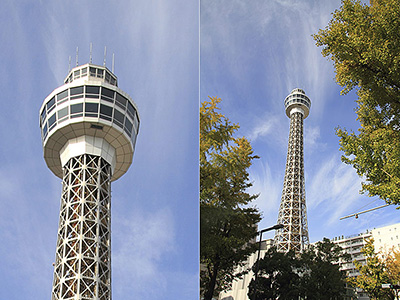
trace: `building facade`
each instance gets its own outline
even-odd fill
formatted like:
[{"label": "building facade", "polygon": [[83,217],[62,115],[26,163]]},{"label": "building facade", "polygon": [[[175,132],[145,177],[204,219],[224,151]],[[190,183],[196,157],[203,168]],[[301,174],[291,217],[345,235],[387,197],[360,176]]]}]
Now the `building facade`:
[{"label": "building facade", "polygon": [[[351,254],[351,260],[347,262],[340,261],[341,269],[345,271],[348,277],[352,277],[360,275],[354,264],[354,260],[364,265],[366,263],[366,259],[361,250],[369,239],[373,238],[375,251],[377,253],[384,254],[389,253],[393,249],[400,249],[400,223],[394,224],[365,231],[365,232],[349,236],[342,236],[333,238],[332,241],[342,247],[346,253]],[[356,292],[359,299],[370,299],[367,293],[357,288]]]},{"label": "building facade", "polygon": [[40,110],[40,124],[45,162],[50,170],[62,180],[61,203],[52,292],[52,300],[111,300],[111,182],[122,176],[131,165],[139,127],[139,117],[136,105],[130,97],[118,87],[117,77],[104,66],[86,64],[72,69],[66,78],[63,85],[57,88],[45,98]]}]

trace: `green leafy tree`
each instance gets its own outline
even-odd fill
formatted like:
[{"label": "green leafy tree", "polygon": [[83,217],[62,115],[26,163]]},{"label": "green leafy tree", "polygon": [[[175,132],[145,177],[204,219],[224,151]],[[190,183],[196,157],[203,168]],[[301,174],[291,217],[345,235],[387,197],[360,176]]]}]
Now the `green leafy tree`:
[{"label": "green leafy tree", "polygon": [[257,208],[248,206],[258,195],[250,195],[245,191],[252,185],[249,181],[249,175],[247,170],[251,165],[253,159],[257,158],[253,153],[252,147],[247,139],[243,137],[233,137],[239,126],[236,124],[232,124],[225,116],[218,112],[218,104],[221,100],[215,97],[208,100],[203,102],[200,109],[200,255],[201,269],[200,273],[201,285],[201,293],[205,300],[210,300],[222,290],[228,287],[234,278],[242,275],[234,273],[237,267],[243,265],[248,256],[256,250],[256,244],[250,242],[257,234],[257,224],[260,220],[260,214]]},{"label": "green leafy tree", "polygon": [[322,54],[333,61],[336,73],[336,80],[343,88],[342,93],[347,93],[356,87],[358,96],[356,113],[361,126],[358,134],[349,132],[345,129],[337,128],[337,134],[340,138],[340,149],[345,152],[341,159],[346,163],[352,165],[360,176],[364,176],[365,180],[362,186],[362,192],[367,192],[371,196],[377,195],[390,204],[400,204],[400,66],[400,4],[398,0],[373,0],[371,5],[364,4],[358,0],[343,0],[340,8],[333,13],[333,17],[326,28],[320,31],[314,36],[317,46],[323,46]]},{"label": "green leafy tree", "polygon": [[[326,239],[311,246],[301,254],[296,255],[292,252],[285,253],[277,252],[274,247],[269,249],[260,261],[259,274],[257,281],[257,291],[256,300],[273,299],[297,299],[302,298],[314,300],[327,299],[342,299],[346,293],[346,283],[345,274],[339,270],[338,261],[349,261],[349,256],[345,254],[342,248]],[[255,283],[253,279],[250,283],[248,295],[251,300],[254,295],[255,289]],[[252,270],[255,271],[255,265]]]},{"label": "green leafy tree", "polygon": [[394,296],[391,290],[382,288],[382,284],[390,283],[390,277],[386,270],[385,264],[379,257],[374,248],[374,241],[371,237],[367,242],[362,251],[366,259],[365,266],[359,262],[355,261],[354,263],[357,269],[361,274],[355,277],[348,278],[348,282],[352,285],[362,289],[369,294],[372,299],[394,299]]},{"label": "green leafy tree", "polygon": [[[250,282],[248,295],[250,299],[254,299],[254,294],[256,291],[256,300],[275,299],[298,299],[300,292],[300,278],[298,270],[301,268],[300,261],[296,256],[294,252],[290,251],[286,253],[278,252],[275,247],[271,247],[265,254],[264,258],[260,259],[259,264],[257,283],[255,283],[254,279]],[[253,266],[253,272],[256,272],[256,266]]]},{"label": "green leafy tree", "polygon": [[326,238],[322,241],[310,246],[301,256],[303,271],[301,279],[301,285],[302,289],[301,294],[306,297],[306,299],[316,300],[321,299],[343,299],[346,294],[346,274],[342,271],[340,271],[339,261],[345,262],[351,259],[350,255],[346,254],[341,247]]}]

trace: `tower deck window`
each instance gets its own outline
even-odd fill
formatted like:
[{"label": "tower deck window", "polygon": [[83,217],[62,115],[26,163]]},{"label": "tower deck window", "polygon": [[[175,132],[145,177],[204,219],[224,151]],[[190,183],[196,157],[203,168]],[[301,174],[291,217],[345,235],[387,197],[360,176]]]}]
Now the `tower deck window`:
[{"label": "tower deck window", "polygon": [[85,103],[85,116],[92,117],[97,117],[98,115],[98,103]]},{"label": "tower deck window", "polygon": [[102,87],[101,92],[101,99],[111,102],[114,102],[114,96],[115,92],[114,91],[104,87]]},{"label": "tower deck window", "polygon": [[75,87],[70,89],[70,96],[71,96],[70,98],[71,100],[75,99],[82,98],[83,94],[83,86],[78,86],[80,87]]},{"label": "tower deck window", "polygon": [[51,117],[50,115],[48,122],[49,130],[52,130],[53,126],[54,127],[56,123],[56,113],[54,113]]},{"label": "tower deck window", "polygon": [[118,93],[116,95],[116,105],[117,105],[123,109],[124,110],[125,110],[127,101],[127,99]]},{"label": "tower deck window", "polygon": [[68,96],[68,90],[69,89],[65,90],[57,94],[57,103],[62,103],[66,101]]},{"label": "tower deck window", "polygon": [[100,88],[99,86],[85,86],[85,96],[88,98],[99,98],[99,94]]},{"label": "tower deck window", "polygon": [[111,121],[112,117],[113,108],[109,106],[102,104],[100,106],[100,118],[110,121]]},{"label": "tower deck window", "polygon": [[69,106],[65,107],[58,111],[57,114],[59,122],[63,121],[67,118],[64,119],[62,119],[68,115],[68,107]]},{"label": "tower deck window", "polygon": [[83,103],[77,103],[79,104],[74,104],[70,106],[71,118],[74,118],[82,116],[83,108]]},{"label": "tower deck window", "polygon": [[114,123],[118,125],[119,127],[123,128],[124,120],[124,114],[120,112],[116,109],[114,109]]},{"label": "tower deck window", "polygon": [[47,102],[46,106],[48,113],[54,109],[55,105],[55,97],[53,97]]}]

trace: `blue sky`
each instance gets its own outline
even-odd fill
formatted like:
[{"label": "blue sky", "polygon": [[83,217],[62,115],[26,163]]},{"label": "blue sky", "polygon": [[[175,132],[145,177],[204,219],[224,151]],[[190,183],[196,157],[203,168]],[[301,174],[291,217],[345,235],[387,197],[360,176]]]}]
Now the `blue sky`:
[{"label": "blue sky", "polygon": [[[365,230],[400,222],[399,212],[392,206],[361,215],[358,219],[353,218],[339,221],[339,217],[384,204],[381,200],[359,194],[362,179],[358,177],[353,168],[342,163],[335,127],[339,126],[356,131],[359,127],[354,110],[356,97],[355,93],[340,97],[340,87],[335,83],[332,63],[320,54],[321,49],[316,47],[311,35],[327,25],[334,10],[340,7],[340,1],[332,0],[315,1],[273,0],[269,1],[261,0],[246,1],[242,0],[202,0],[200,22],[200,98],[202,102],[209,96],[219,96],[222,100],[220,106],[223,113],[233,122],[242,126],[237,134],[250,139],[255,153],[261,157],[250,167],[250,176],[253,183],[251,193],[261,193],[255,203],[264,216],[258,228],[263,229],[276,223],[283,184],[289,129],[289,121],[284,110],[284,99],[295,87],[304,89],[312,103],[309,117],[304,121],[306,198],[310,241],[315,242],[325,237],[332,238],[336,236],[356,234]],[[272,238],[274,233],[266,233],[263,237]]]},{"label": "blue sky", "polygon": [[199,5],[197,1],[174,0],[134,1],[19,1],[5,0],[0,3],[0,28],[2,69],[0,76],[2,84],[0,119],[1,129],[0,208],[0,299],[50,299],[52,283],[61,189],[61,181],[48,170],[43,158],[39,124],[39,110],[44,98],[62,83],[68,72],[69,58],[75,64],[76,47],[79,47],[79,64],[89,63],[89,45],[93,42],[93,63],[103,65],[104,46],[107,46],[107,66],[111,69],[112,53],[115,53],[115,73],[119,80],[119,87],[130,95],[137,105],[141,116],[141,125],[132,166],[124,176],[112,184],[112,299],[196,299],[198,295],[198,152],[199,58]]}]

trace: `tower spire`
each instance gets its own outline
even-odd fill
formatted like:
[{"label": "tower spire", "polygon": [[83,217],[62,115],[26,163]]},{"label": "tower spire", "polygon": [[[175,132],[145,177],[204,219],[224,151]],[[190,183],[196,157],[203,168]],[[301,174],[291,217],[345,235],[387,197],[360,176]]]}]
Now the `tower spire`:
[{"label": "tower spire", "polygon": [[308,226],[306,212],[305,186],[304,171],[303,136],[303,120],[308,116],[311,105],[310,99],[306,96],[304,91],[300,89],[295,89],[285,98],[285,108],[287,116],[290,118],[290,128],[286,167],[282,195],[277,223],[284,225],[284,228],[277,230],[274,241],[278,251],[285,252],[292,250],[296,252],[300,252],[304,250],[305,245],[309,244]]}]

